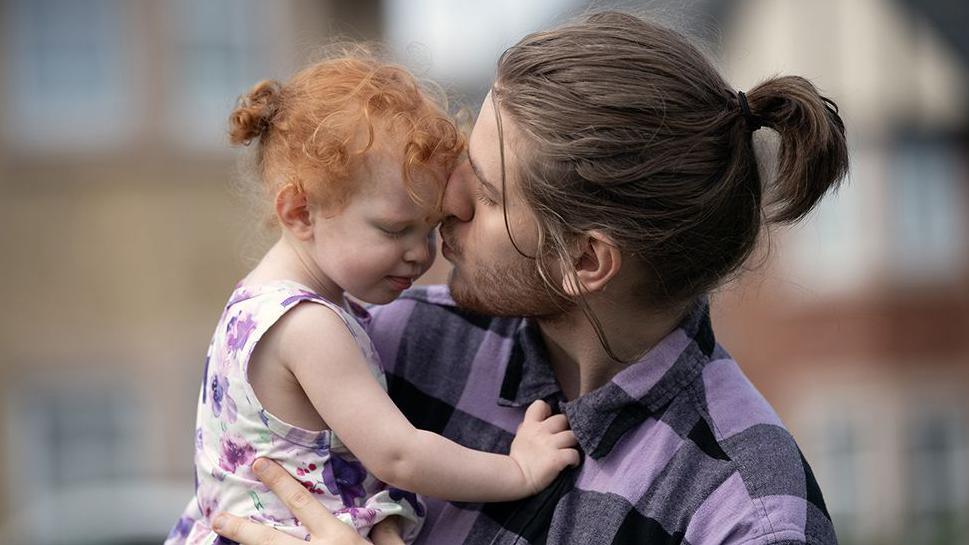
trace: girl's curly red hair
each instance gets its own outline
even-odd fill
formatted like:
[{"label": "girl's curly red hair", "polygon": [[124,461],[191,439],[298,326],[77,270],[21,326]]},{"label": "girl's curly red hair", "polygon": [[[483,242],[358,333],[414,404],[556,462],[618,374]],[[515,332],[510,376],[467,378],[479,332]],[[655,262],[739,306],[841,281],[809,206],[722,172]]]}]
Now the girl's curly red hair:
[{"label": "girl's curly red hair", "polygon": [[328,207],[341,207],[356,188],[351,175],[358,162],[374,145],[377,138],[389,135],[401,142],[403,153],[402,175],[409,193],[417,200],[413,187],[413,173],[422,168],[449,167],[464,150],[464,136],[446,112],[446,102],[425,88],[404,68],[382,62],[366,54],[356,53],[317,62],[297,73],[285,84],[270,80],[259,82],[240,98],[229,119],[230,143],[247,145],[258,139],[256,167],[266,189],[271,193],[291,184],[316,202]]}]

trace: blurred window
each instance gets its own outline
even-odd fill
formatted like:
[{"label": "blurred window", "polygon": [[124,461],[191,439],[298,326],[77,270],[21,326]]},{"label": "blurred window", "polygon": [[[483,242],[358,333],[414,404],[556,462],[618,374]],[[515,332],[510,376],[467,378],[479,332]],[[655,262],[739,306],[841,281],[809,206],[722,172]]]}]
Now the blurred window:
[{"label": "blurred window", "polygon": [[870,162],[867,150],[854,151],[853,159],[862,159],[855,162],[849,175],[837,191],[826,195],[803,223],[792,228],[789,247],[780,249],[781,255],[788,255],[783,264],[789,268],[789,276],[796,279],[797,283],[816,293],[841,293],[861,288],[869,275],[873,252],[882,234],[878,229],[873,229],[868,220],[871,186],[868,182],[872,177],[868,169]]},{"label": "blurred window", "polygon": [[910,469],[909,497],[912,521],[909,527],[913,530],[912,542],[931,544],[964,543],[969,536],[969,523],[964,515],[969,511],[969,448],[965,416],[957,410],[937,410],[925,411],[915,418],[908,434]]},{"label": "blurred window", "polygon": [[841,415],[830,417],[826,425],[821,428],[820,455],[818,469],[825,500],[839,537],[843,543],[856,543],[859,525],[860,495],[859,473],[863,465],[861,439],[857,424]]},{"label": "blurred window", "polygon": [[585,4],[584,0],[548,0],[540,2],[522,2],[518,0],[493,0],[489,2],[455,2],[451,0],[384,0],[383,5],[383,16],[387,42],[398,52],[413,57],[412,63],[428,65],[430,76],[466,91],[480,92],[482,98],[493,78],[497,60],[503,51],[528,33],[551,25],[557,17],[563,17]]},{"label": "blurred window", "polygon": [[132,129],[129,102],[128,76],[123,39],[125,4],[120,0],[93,0],[82,2],[70,0],[12,0],[5,5],[6,79],[9,92],[6,110],[8,121],[4,123],[8,145],[27,150],[38,148],[72,151],[96,149],[117,145]]},{"label": "blurred window", "polygon": [[18,420],[25,436],[18,443],[20,451],[16,457],[24,467],[24,475],[31,475],[31,488],[37,490],[51,490],[81,484],[123,479],[135,475],[140,458],[136,442],[138,421],[137,407],[130,397],[119,391],[88,386],[37,388],[22,398],[13,416]]},{"label": "blurred window", "polygon": [[168,118],[171,139],[178,145],[208,148],[225,147],[227,119],[238,97],[259,80],[270,78],[271,41],[272,21],[275,13],[272,4],[255,0],[208,0],[201,2],[190,0],[176,0],[170,4],[173,51],[173,68],[170,79],[173,113]]},{"label": "blurred window", "polygon": [[955,149],[941,141],[906,141],[894,152],[889,189],[891,230],[889,242],[893,267],[906,281],[936,281],[960,277],[965,262],[967,241],[965,235],[967,227],[964,223],[966,197],[961,194],[961,186],[967,174],[965,164]]},{"label": "blurred window", "polygon": [[[159,480],[148,470],[158,453],[145,450],[145,439],[152,433],[143,410],[143,398],[125,381],[102,375],[65,376],[61,370],[57,376],[39,376],[14,385],[8,383],[2,397],[7,436],[3,444],[11,470],[4,476],[9,512],[4,524],[6,543],[22,543],[130,545],[161,542],[191,494],[191,486]],[[56,523],[52,523],[51,513],[59,513]]]}]

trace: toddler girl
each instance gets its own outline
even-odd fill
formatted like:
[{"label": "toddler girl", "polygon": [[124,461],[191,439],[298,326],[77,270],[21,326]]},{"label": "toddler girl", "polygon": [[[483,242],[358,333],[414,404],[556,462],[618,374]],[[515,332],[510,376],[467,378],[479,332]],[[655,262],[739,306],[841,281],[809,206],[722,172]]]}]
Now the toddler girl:
[{"label": "toddler girl", "polygon": [[[371,344],[359,321],[367,319],[365,311],[345,298],[346,293],[366,302],[382,305],[394,299],[430,266],[434,256],[433,231],[440,218],[439,205],[449,168],[464,148],[463,137],[443,110],[406,71],[360,55],[322,61],[299,72],[285,86],[267,80],[253,87],[230,116],[230,138],[235,145],[257,141],[256,172],[270,195],[281,236],[253,270],[236,287],[217,326],[207,354],[195,435],[196,493],[165,543],[211,543],[220,538],[210,530],[210,518],[222,510],[266,523],[299,537],[308,535],[291,514],[255,477],[250,464],[258,457],[272,458],[286,468],[331,512],[366,536],[373,526],[391,517],[383,528],[400,526],[403,540],[414,539],[423,521],[423,506],[414,493],[467,502],[512,500],[531,495],[548,485],[566,465],[579,463],[575,440],[562,415],[552,416],[541,401],[530,407],[507,456],[470,450],[442,437],[413,427],[388,398],[384,377]],[[374,532],[373,539],[390,543],[402,539],[397,533]]]}]

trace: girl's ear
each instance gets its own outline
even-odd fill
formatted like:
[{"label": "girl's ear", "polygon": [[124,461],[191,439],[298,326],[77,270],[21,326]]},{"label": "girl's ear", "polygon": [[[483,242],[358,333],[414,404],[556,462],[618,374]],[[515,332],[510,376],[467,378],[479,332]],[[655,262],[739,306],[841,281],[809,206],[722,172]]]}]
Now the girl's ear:
[{"label": "girl's ear", "polygon": [[308,201],[304,192],[299,190],[295,184],[289,183],[278,191],[275,201],[275,212],[282,227],[298,239],[303,241],[310,240],[313,236],[313,220]]},{"label": "girl's ear", "polygon": [[611,239],[598,231],[586,233],[580,240],[573,262],[576,273],[574,277],[565,271],[562,277],[562,287],[565,293],[572,297],[578,297],[584,294],[602,292],[611,279],[617,275],[622,265],[622,254]]}]

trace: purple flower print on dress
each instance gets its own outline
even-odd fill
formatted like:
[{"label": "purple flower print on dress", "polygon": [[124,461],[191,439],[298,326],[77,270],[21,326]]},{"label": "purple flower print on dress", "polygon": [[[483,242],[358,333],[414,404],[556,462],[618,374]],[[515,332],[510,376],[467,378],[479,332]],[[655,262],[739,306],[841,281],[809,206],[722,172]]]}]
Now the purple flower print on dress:
[{"label": "purple flower print on dress", "polygon": [[363,498],[366,494],[363,483],[367,475],[365,468],[360,462],[346,460],[335,454],[331,453],[330,461],[323,467],[323,482],[330,492],[335,495],[339,494],[345,506],[350,507],[355,506],[355,498]]},{"label": "purple flower print on dress", "polygon": [[233,351],[241,350],[245,345],[249,337],[256,327],[256,323],[249,314],[244,317],[238,316],[233,316],[229,321],[227,325],[227,335],[226,340],[228,348]]},{"label": "purple flower print on dress", "polygon": [[377,513],[375,509],[364,507],[348,507],[334,512],[334,515],[339,517],[340,514],[348,514],[352,523],[355,528],[363,528],[373,526]]},{"label": "purple flower print on dress", "polygon": [[202,400],[201,399],[202,404],[206,404],[206,399],[207,387],[204,387],[208,381],[208,372],[210,360],[211,350],[211,345],[209,346],[209,352],[206,356],[204,364],[203,377]]},{"label": "purple flower print on dress", "polygon": [[203,432],[201,427],[197,427],[195,434],[195,445],[196,451],[201,451],[203,447]]},{"label": "purple flower print on dress", "polygon": [[218,499],[214,496],[210,496],[199,491],[196,495],[200,513],[201,513],[203,518],[210,520],[218,511]]},{"label": "purple flower print on dress", "polygon": [[287,307],[296,302],[307,300],[315,300],[326,301],[326,299],[319,295],[309,291],[301,290],[296,293],[298,294],[288,297],[281,302],[281,306]]},{"label": "purple flower print on dress", "polygon": [[188,536],[195,522],[193,518],[186,516],[181,516],[169,533],[166,541],[177,537],[183,539]]},{"label": "purple flower print on dress", "polygon": [[249,466],[255,458],[256,451],[255,448],[242,438],[226,434],[221,441],[221,449],[219,462],[219,466],[226,471],[230,473],[235,473],[236,469],[241,466]]},{"label": "purple flower print on dress", "polygon": [[299,520],[293,516],[275,516],[264,511],[261,511],[248,516],[251,521],[270,526],[300,526],[301,524]]},{"label": "purple flower print on dress", "polygon": [[209,382],[208,388],[210,392],[212,402],[211,406],[213,415],[217,417],[221,417],[224,407],[226,415],[225,418],[230,422],[234,422],[237,418],[237,410],[236,403],[228,393],[229,383],[227,376],[219,374],[213,374]]}]

